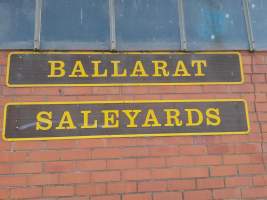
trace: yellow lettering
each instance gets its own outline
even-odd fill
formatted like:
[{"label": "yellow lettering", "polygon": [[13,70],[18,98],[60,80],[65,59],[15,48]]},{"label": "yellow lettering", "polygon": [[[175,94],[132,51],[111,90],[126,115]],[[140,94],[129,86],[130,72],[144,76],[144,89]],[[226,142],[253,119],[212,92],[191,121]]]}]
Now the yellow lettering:
[{"label": "yellow lettering", "polygon": [[60,120],[60,122],[58,126],[55,128],[59,130],[70,129],[76,129],[76,126],[75,126],[69,111],[64,111],[64,112]]},{"label": "yellow lettering", "polygon": [[127,72],[126,69],[123,69],[123,71],[120,75],[119,71],[119,67],[120,61],[111,61],[112,65],[113,63],[113,68],[114,70],[112,75],[110,76],[115,77],[126,77],[127,76]]},{"label": "yellow lettering", "polygon": [[203,73],[202,69],[204,69],[201,67],[207,67],[207,61],[205,60],[192,60],[192,67],[194,68],[196,65],[197,69],[197,74],[196,72],[195,76],[204,76],[207,74]]},{"label": "yellow lettering", "polygon": [[79,77],[88,77],[88,74],[85,72],[82,62],[78,60],[79,61],[76,61],[73,69],[71,75],[68,76],[72,78]]},{"label": "yellow lettering", "polygon": [[144,124],[143,123],[142,127],[154,127],[161,126],[161,123],[160,125],[153,109],[149,109],[146,116]]},{"label": "yellow lettering", "polygon": [[81,111],[81,112],[83,115],[83,125],[80,127],[83,129],[97,128],[97,120],[94,120],[94,123],[90,125],[89,124],[89,114],[92,112],[89,110],[85,110],[87,111]]},{"label": "yellow lettering", "polygon": [[140,61],[136,61],[133,71],[130,75],[130,77],[147,77],[149,76],[146,72],[144,68],[143,63]]},{"label": "yellow lettering", "polygon": [[181,120],[179,120],[180,112],[179,110],[175,109],[164,109],[164,112],[166,112],[166,116],[167,120],[166,124],[163,126],[181,126],[183,124]]},{"label": "yellow lettering", "polygon": [[[154,65],[154,74],[151,76],[157,77],[161,77],[163,75],[164,77],[168,77],[169,75],[169,71],[166,70],[166,69],[168,65],[166,61],[152,61],[152,62]],[[160,72],[161,70],[161,74]]]},{"label": "yellow lettering", "polygon": [[100,74],[99,69],[99,64],[103,63],[99,60],[93,60],[91,63],[93,64],[94,72],[92,75],[92,77],[107,77],[107,70],[106,68],[102,74]]},{"label": "yellow lettering", "polygon": [[175,74],[174,72],[173,77],[177,77],[182,76],[184,77],[191,76],[190,72],[189,74],[188,71],[184,62],[182,61],[178,61],[177,64]]},{"label": "yellow lettering", "polygon": [[[203,120],[203,116],[202,112],[198,109],[185,109],[186,113],[187,111],[188,120],[186,124],[186,126],[198,126],[202,124]],[[194,115],[198,117],[193,119],[193,113],[197,114],[196,115]]]},{"label": "yellow lettering", "polygon": [[118,128],[119,126],[119,121],[118,119],[119,115],[119,111],[117,110],[102,110],[102,113],[104,113],[104,121],[103,128]]},{"label": "yellow lettering", "polygon": [[59,61],[59,60],[57,61],[48,61],[50,68],[50,75],[49,73],[48,77],[57,78],[65,76],[65,72],[64,68],[65,64],[63,61]]},{"label": "yellow lettering", "polygon": [[127,127],[130,128],[135,128],[137,127],[137,123],[136,125],[135,120],[138,115],[141,111],[142,110],[122,110],[123,114],[124,112],[125,114],[129,120],[129,124],[127,124]]},{"label": "yellow lettering", "polygon": [[210,126],[217,126],[221,124],[221,119],[219,115],[220,115],[220,111],[219,108],[209,108],[209,110],[208,108],[206,112],[207,118],[207,125]]},{"label": "yellow lettering", "polygon": [[50,112],[42,111],[38,113],[36,117],[37,122],[36,123],[36,130],[41,130],[46,131],[52,128],[52,112]]}]

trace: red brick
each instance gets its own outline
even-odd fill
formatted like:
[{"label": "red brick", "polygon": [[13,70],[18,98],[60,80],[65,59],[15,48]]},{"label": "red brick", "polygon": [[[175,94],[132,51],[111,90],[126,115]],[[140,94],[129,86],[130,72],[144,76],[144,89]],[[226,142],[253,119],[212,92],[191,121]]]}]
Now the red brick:
[{"label": "red brick", "polygon": [[200,189],[205,189],[220,188],[224,187],[224,179],[222,178],[208,178],[204,179],[198,179],[197,182],[197,188]]},{"label": "red brick", "polygon": [[4,187],[15,186],[23,186],[27,184],[27,177],[25,176],[21,176],[15,175],[17,176],[1,176],[0,182],[0,186]]},{"label": "red brick", "polygon": [[262,161],[262,157],[258,154],[249,154],[245,155],[225,155],[224,158],[224,163],[227,164],[252,164],[261,163]]},{"label": "red brick", "polygon": [[250,177],[226,177],[225,181],[226,187],[244,186],[247,186],[252,185],[252,178]]},{"label": "red brick", "polygon": [[180,146],[180,154],[183,155],[199,155],[206,154],[207,152],[207,150],[206,146],[202,145],[198,145],[192,146],[193,145],[188,145],[186,146]]},{"label": "red brick", "polygon": [[222,164],[222,157],[220,156],[197,156],[195,159],[195,165],[215,165]]},{"label": "red brick", "polygon": [[158,193],[153,193],[153,200],[180,200],[184,199],[182,197],[182,193],[180,192],[162,192]]},{"label": "red brick", "polygon": [[26,161],[27,156],[27,152],[11,152],[4,151],[0,152],[0,162],[19,162]]},{"label": "red brick", "polygon": [[167,166],[187,166],[194,165],[195,163],[195,158],[191,156],[180,156],[178,157],[168,157],[166,158]]},{"label": "red brick", "polygon": [[267,73],[266,65],[254,65],[253,68],[253,72],[256,73]]},{"label": "red brick", "polygon": [[163,158],[139,158],[141,159],[137,159],[137,167],[140,168],[147,168],[164,167],[165,165],[165,159]]},{"label": "red brick", "polygon": [[131,170],[127,170],[122,172],[122,176],[123,180],[146,180],[151,178],[151,174],[150,170],[144,169],[129,169]]},{"label": "red brick", "polygon": [[109,160],[107,161],[107,165],[109,169],[129,169],[136,168],[136,159],[117,159],[113,160]]},{"label": "red brick", "polygon": [[257,112],[259,119],[259,121],[263,122],[267,122],[267,111],[266,113],[260,112],[258,114]]},{"label": "red brick", "polygon": [[22,142],[18,142],[14,143],[14,147],[13,145],[14,150],[30,150],[43,149],[45,145],[45,142],[43,141],[24,141]]},{"label": "red brick", "polygon": [[82,173],[79,172],[75,173],[68,173],[60,174],[59,177],[59,183],[62,184],[67,184],[84,183],[89,183],[90,181],[90,173]]},{"label": "red brick", "polygon": [[254,63],[258,65],[259,64],[265,64],[265,60],[264,55],[257,54],[253,56],[253,59]]},{"label": "red brick", "polygon": [[228,92],[229,88],[227,87],[224,86],[226,85],[204,85],[203,88],[203,92],[208,93],[213,93],[224,92]]},{"label": "red brick", "polygon": [[52,161],[59,160],[60,158],[60,156],[58,152],[56,151],[33,151],[32,153],[31,151],[28,157],[28,160],[31,161]]},{"label": "red brick", "polygon": [[5,164],[0,164],[0,174],[10,174],[11,172],[11,164],[7,164],[3,165]]},{"label": "red brick", "polygon": [[237,170],[236,166],[215,166],[210,168],[211,172],[210,170],[211,176],[230,176],[235,175],[237,174]]},{"label": "red brick", "polygon": [[258,83],[260,84],[255,84],[255,92],[258,93],[262,93],[262,92],[266,93],[267,91],[267,89],[266,84]]},{"label": "red brick", "polygon": [[266,186],[264,187],[260,187],[250,188],[246,188],[242,189],[242,197],[245,198],[254,198],[252,199],[259,198],[267,198],[267,188]]},{"label": "red brick", "polygon": [[58,184],[59,181],[58,174],[33,174],[35,175],[31,175],[28,177],[28,181],[29,185],[43,185]]},{"label": "red brick", "polygon": [[252,81],[255,83],[261,83],[267,81],[265,79],[265,75],[263,74],[252,74]]},{"label": "red brick", "polygon": [[138,200],[136,199],[141,200],[152,200],[152,195],[150,194],[145,193],[141,194],[141,193],[139,194],[129,194],[123,195],[123,196],[122,200]]},{"label": "red brick", "polygon": [[77,141],[75,140],[49,140],[51,141],[47,141],[46,146],[47,149],[72,149],[76,148],[77,144]]},{"label": "red brick", "polygon": [[92,88],[90,87],[65,87],[67,88],[63,88],[63,90],[62,90],[65,96],[66,95],[88,95],[92,94]]},{"label": "red brick", "polygon": [[106,160],[87,160],[85,161],[81,161],[77,162],[77,167],[78,169],[83,171],[90,170],[103,170],[107,168],[107,165]]},{"label": "red brick", "polygon": [[116,181],[120,181],[120,172],[118,171],[105,171],[101,172],[92,172],[92,176],[91,177],[93,182],[105,182]]},{"label": "red brick", "polygon": [[109,194],[118,193],[130,193],[137,192],[137,184],[134,182],[109,182],[111,183],[107,183],[107,191]]},{"label": "red brick", "polygon": [[146,192],[161,191],[165,191],[167,188],[167,182],[165,181],[145,181],[147,182],[142,182],[138,183],[138,192]]},{"label": "red brick", "polygon": [[242,56],[243,65],[244,64],[248,64],[248,65],[252,64],[252,59],[250,55],[245,55],[247,56]]},{"label": "red brick", "polygon": [[46,197],[54,197],[69,196],[73,196],[74,194],[74,187],[72,186],[47,186],[49,187],[44,187],[43,191],[43,195]]},{"label": "red brick", "polygon": [[145,157],[149,156],[149,149],[146,147],[131,147],[123,149],[123,157]]},{"label": "red brick", "polygon": [[267,185],[267,175],[261,175],[253,177],[253,184],[257,186],[262,186]]},{"label": "red brick", "polygon": [[76,186],[76,194],[79,195],[98,195],[105,194],[106,192],[106,185],[103,183],[99,183],[95,184],[91,184],[81,185],[80,184]]},{"label": "red brick", "polygon": [[220,189],[214,190],[214,198],[217,199],[241,199],[241,193],[239,188],[230,188],[232,189],[228,188],[224,188],[226,189]]},{"label": "red brick", "polygon": [[92,152],[92,158],[96,159],[107,158],[118,158],[122,157],[122,149],[118,148],[103,148],[99,149],[94,149]]},{"label": "red brick", "polygon": [[121,200],[120,195],[107,195],[109,196],[106,195],[104,196],[94,196],[90,199],[93,200]]},{"label": "red brick", "polygon": [[171,179],[178,178],[180,177],[180,173],[179,169],[175,168],[161,168],[159,169],[152,169],[151,176],[152,174],[153,179]]},{"label": "red brick", "polygon": [[63,151],[59,153],[60,155],[60,159],[63,160],[82,160],[89,159],[91,158],[91,154],[90,150],[66,150],[64,151]]},{"label": "red brick", "polygon": [[146,87],[140,86],[142,87],[123,87],[122,90],[122,94],[147,94],[149,89],[150,88]]},{"label": "red brick", "polygon": [[106,141],[106,146],[111,147],[125,147],[136,146],[137,144],[136,142],[137,138],[111,138]]},{"label": "red brick", "polygon": [[265,93],[256,93],[254,94],[255,96],[255,101],[258,102],[266,102],[267,98]]},{"label": "red brick", "polygon": [[208,200],[212,199],[212,195],[211,191],[206,190],[203,190],[199,191],[188,191],[184,192],[184,200],[195,200],[193,199],[202,200]]},{"label": "red brick", "polygon": [[119,94],[120,92],[120,87],[94,87],[92,93],[92,94],[97,95],[104,95],[115,94]]},{"label": "red brick", "polygon": [[11,189],[11,198],[14,199],[19,199],[34,198],[38,198],[42,196],[42,188],[40,187],[31,187],[33,188],[28,187],[26,188],[17,188]]},{"label": "red brick", "polygon": [[239,174],[260,174],[265,172],[264,166],[262,165],[242,165],[240,166],[239,167]]},{"label": "red brick", "polygon": [[177,146],[164,146],[160,147],[153,147],[149,148],[150,156],[169,156],[178,155],[179,150]]},{"label": "red brick", "polygon": [[234,92],[238,93],[241,93],[254,92],[254,88],[253,85],[249,84],[244,84],[240,85],[232,85],[230,88],[231,92],[236,93]]},{"label": "red brick", "polygon": [[57,162],[49,162],[45,163],[45,164],[44,168],[45,172],[66,172],[73,171],[75,168],[75,163],[71,161],[59,161]]},{"label": "red brick", "polygon": [[10,193],[8,188],[6,189],[0,189],[0,199],[10,199],[9,196],[10,194],[8,193]]},{"label": "red brick", "polygon": [[193,168],[181,168],[181,177],[184,178],[188,178],[193,177],[191,178],[195,177],[193,178],[198,177],[207,177],[208,175],[208,168],[204,167],[197,167]]},{"label": "red brick", "polygon": [[92,148],[101,147],[105,147],[107,142],[106,143],[106,139],[89,139],[91,140],[86,139],[84,140],[80,140],[78,141],[78,145],[77,145],[78,147],[83,149],[86,148]]},{"label": "red brick", "polygon": [[196,188],[195,183],[195,181],[193,180],[168,180],[168,190],[192,190]]},{"label": "red brick", "polygon": [[250,153],[256,153],[261,151],[261,145],[257,143],[250,143],[245,144],[236,144],[235,147],[235,153],[241,154]]},{"label": "red brick", "polygon": [[14,173],[40,173],[42,171],[42,167],[41,163],[21,163],[19,164],[13,165],[12,169],[10,170]]}]

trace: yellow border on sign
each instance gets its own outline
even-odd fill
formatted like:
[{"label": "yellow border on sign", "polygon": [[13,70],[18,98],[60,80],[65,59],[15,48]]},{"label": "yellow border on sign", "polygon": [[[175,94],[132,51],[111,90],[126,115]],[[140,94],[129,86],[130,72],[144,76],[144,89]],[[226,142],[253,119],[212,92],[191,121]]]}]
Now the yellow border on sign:
[{"label": "yellow border on sign", "polygon": [[128,55],[135,54],[171,54],[186,55],[191,53],[175,52],[82,52],[84,51],[78,52],[80,51],[72,52],[37,52],[27,51],[23,51],[21,52],[13,52],[9,53],[8,57],[7,66],[6,85],[9,87],[54,87],[61,86],[59,87],[72,86],[70,87],[77,86],[131,86],[154,86],[175,85],[219,85],[223,84],[228,85],[239,84],[243,84],[244,82],[244,74],[242,58],[241,54],[238,52],[194,52],[194,54],[226,54],[224,55],[233,54],[238,55],[239,58],[241,78],[240,82],[200,82],[174,83],[176,82],[170,83],[116,83],[109,83],[87,84],[89,83],[81,84],[9,84],[10,62],[11,56],[15,54],[80,54],[84,55],[97,54],[130,54]]},{"label": "yellow border on sign", "polygon": [[[250,123],[249,119],[247,102],[243,99],[221,99],[211,100],[200,100],[143,100],[111,101],[103,101],[81,102],[29,102],[7,103],[4,109],[3,130],[2,137],[4,141],[22,141],[45,140],[58,140],[73,139],[106,138],[116,138],[147,137],[158,136],[162,137],[173,136],[188,136],[211,135],[231,135],[244,134],[248,134],[250,130]],[[195,133],[168,133],[146,134],[136,134],[114,135],[109,135],[87,136],[75,136],[65,137],[67,136],[59,137],[34,138],[14,138],[10,139],[5,136],[6,122],[7,107],[10,105],[58,105],[65,104],[69,105],[78,104],[110,104],[114,103],[118,104],[129,103],[169,103],[172,102],[243,102],[245,106],[245,110],[247,123],[247,130],[238,132],[217,132]]]}]

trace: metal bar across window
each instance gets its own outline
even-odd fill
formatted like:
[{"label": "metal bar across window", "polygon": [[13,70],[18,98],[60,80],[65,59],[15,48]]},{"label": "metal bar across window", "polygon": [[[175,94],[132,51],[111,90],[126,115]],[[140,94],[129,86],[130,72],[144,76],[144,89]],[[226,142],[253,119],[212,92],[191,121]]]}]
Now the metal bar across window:
[{"label": "metal bar across window", "polygon": [[41,26],[41,21],[42,5],[42,0],[36,0],[35,15],[35,20],[34,37],[34,49],[39,50],[40,48]]},{"label": "metal bar across window", "polygon": [[242,0],[244,15],[245,17],[246,27],[248,38],[249,45],[250,51],[254,51],[255,47],[255,42],[252,28],[251,17],[249,9],[249,4],[248,0]]},{"label": "metal bar across window", "polygon": [[181,50],[187,50],[187,43],[185,30],[184,17],[183,0],[178,0],[178,14],[179,22],[180,38],[181,46]]},{"label": "metal bar across window", "polygon": [[116,45],[117,47],[116,40],[116,35],[115,18],[115,7],[114,3],[115,4],[114,0],[109,0],[109,10],[110,26],[110,44],[111,50],[116,50]]}]

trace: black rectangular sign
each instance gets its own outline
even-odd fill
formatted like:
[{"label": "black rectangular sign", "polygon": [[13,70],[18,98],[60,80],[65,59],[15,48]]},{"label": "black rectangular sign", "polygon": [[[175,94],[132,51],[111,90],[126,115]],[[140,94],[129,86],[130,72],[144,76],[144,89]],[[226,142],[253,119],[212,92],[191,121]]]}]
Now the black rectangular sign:
[{"label": "black rectangular sign", "polygon": [[241,84],[244,80],[240,53],[233,52],[193,53],[163,52],[146,53],[138,52],[119,53],[103,52],[15,52],[9,54],[8,67],[7,85],[11,87],[55,86],[116,86],[139,85],[184,85],[207,84]]},{"label": "black rectangular sign", "polygon": [[122,137],[161,136],[209,135],[238,134],[247,134],[249,130],[249,123],[247,107],[245,100],[170,100],[166,101],[160,100],[150,101],[115,101],[85,102],[72,102],[68,103],[64,102],[30,103],[11,103],[6,105],[5,109],[3,135],[4,140],[10,141],[27,140],[75,139],[78,138],[99,138]]}]

